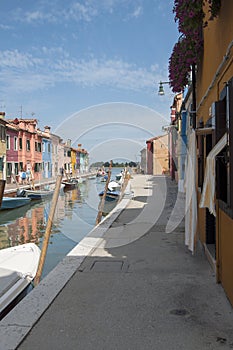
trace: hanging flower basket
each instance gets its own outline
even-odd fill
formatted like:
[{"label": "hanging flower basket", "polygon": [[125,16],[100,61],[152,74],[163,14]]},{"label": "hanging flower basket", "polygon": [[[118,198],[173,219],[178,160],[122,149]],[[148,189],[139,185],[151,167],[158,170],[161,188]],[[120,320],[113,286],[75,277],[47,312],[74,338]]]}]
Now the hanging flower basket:
[{"label": "hanging flower basket", "polygon": [[197,64],[198,60],[200,57],[200,53],[203,47],[202,32],[202,28],[207,25],[203,9],[203,5],[207,2],[212,16],[208,19],[211,20],[218,15],[221,5],[221,0],[174,0],[173,12],[175,13],[175,19],[178,23],[178,27],[179,31],[182,35],[178,42],[174,45],[173,51],[169,60],[169,77],[170,85],[175,93],[183,91],[184,88],[188,83],[192,64]]},{"label": "hanging flower basket", "polygon": [[183,36],[179,40],[174,46],[172,54],[169,60],[169,79],[173,92],[177,93],[183,91],[184,88],[189,82],[191,67],[192,65],[197,63],[198,51],[199,53],[202,48],[203,43],[202,40],[196,41],[190,41],[187,37]]}]

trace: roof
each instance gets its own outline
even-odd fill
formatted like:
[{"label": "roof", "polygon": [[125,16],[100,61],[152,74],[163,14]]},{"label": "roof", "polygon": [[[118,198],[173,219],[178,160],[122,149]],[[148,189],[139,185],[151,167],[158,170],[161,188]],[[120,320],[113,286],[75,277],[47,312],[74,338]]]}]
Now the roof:
[{"label": "roof", "polygon": [[154,137],[150,139],[146,140],[146,143],[150,143],[154,141],[164,137],[167,136],[167,132],[166,134]]}]

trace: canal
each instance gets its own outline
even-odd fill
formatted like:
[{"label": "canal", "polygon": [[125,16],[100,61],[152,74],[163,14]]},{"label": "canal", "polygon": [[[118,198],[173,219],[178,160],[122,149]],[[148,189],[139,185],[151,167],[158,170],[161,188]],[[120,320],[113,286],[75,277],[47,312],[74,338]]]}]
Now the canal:
[{"label": "canal", "polygon": [[[77,185],[75,189],[68,191],[61,191],[57,204],[45,263],[42,278],[46,276],[63,258],[71,249],[81,241],[94,226],[98,211],[98,207],[100,201],[98,193],[104,189],[105,183],[98,177],[93,179],[86,179]],[[27,206],[12,210],[4,211],[0,211],[0,249],[25,243],[32,242],[36,243],[41,249],[49,214],[52,198],[41,201],[33,201]],[[113,168],[111,179],[115,179],[115,175],[119,173],[122,169]],[[105,207],[105,216],[113,207]]]}]

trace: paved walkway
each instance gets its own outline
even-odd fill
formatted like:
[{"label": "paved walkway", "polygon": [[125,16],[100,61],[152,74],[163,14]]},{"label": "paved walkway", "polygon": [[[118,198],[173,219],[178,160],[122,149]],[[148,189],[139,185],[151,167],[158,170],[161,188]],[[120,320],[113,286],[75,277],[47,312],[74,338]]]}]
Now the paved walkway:
[{"label": "paved walkway", "polygon": [[65,350],[119,350],[197,350],[233,349],[233,310],[221,286],[215,282],[215,276],[200,246],[193,257],[184,245],[184,209],[182,197],[177,197],[177,186],[165,177],[149,177],[141,175],[135,175],[131,183],[134,191],[134,199],[124,198],[113,214],[87,236],[20,304],[7,316],[0,323],[1,350],[17,349],[22,350]]},{"label": "paved walkway", "polygon": [[[32,183],[28,184],[16,183],[16,182],[14,183],[6,183],[5,185],[5,189],[4,193],[7,194],[15,193],[19,188],[22,189],[24,189],[31,188],[33,184]],[[55,183],[56,181],[56,177],[52,177],[50,178],[43,178],[39,180],[35,180],[34,183],[34,185],[35,187],[48,184]],[[83,178],[95,175],[97,173],[93,172],[89,172],[91,173],[80,174],[79,177]],[[66,176],[63,176],[63,180],[67,180]]]}]

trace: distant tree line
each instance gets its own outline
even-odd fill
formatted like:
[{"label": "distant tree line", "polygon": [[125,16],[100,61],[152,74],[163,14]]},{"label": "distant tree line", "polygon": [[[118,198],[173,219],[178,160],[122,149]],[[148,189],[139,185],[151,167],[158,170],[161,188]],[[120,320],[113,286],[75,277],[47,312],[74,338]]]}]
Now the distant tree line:
[{"label": "distant tree line", "polygon": [[[138,164],[137,163],[132,161],[128,162],[113,162],[112,160],[112,167],[118,167],[122,168],[127,167],[137,167]],[[100,168],[103,166],[107,168],[108,167],[110,166],[110,162],[106,161],[108,162],[96,162],[92,164],[91,163],[91,167]]]}]

